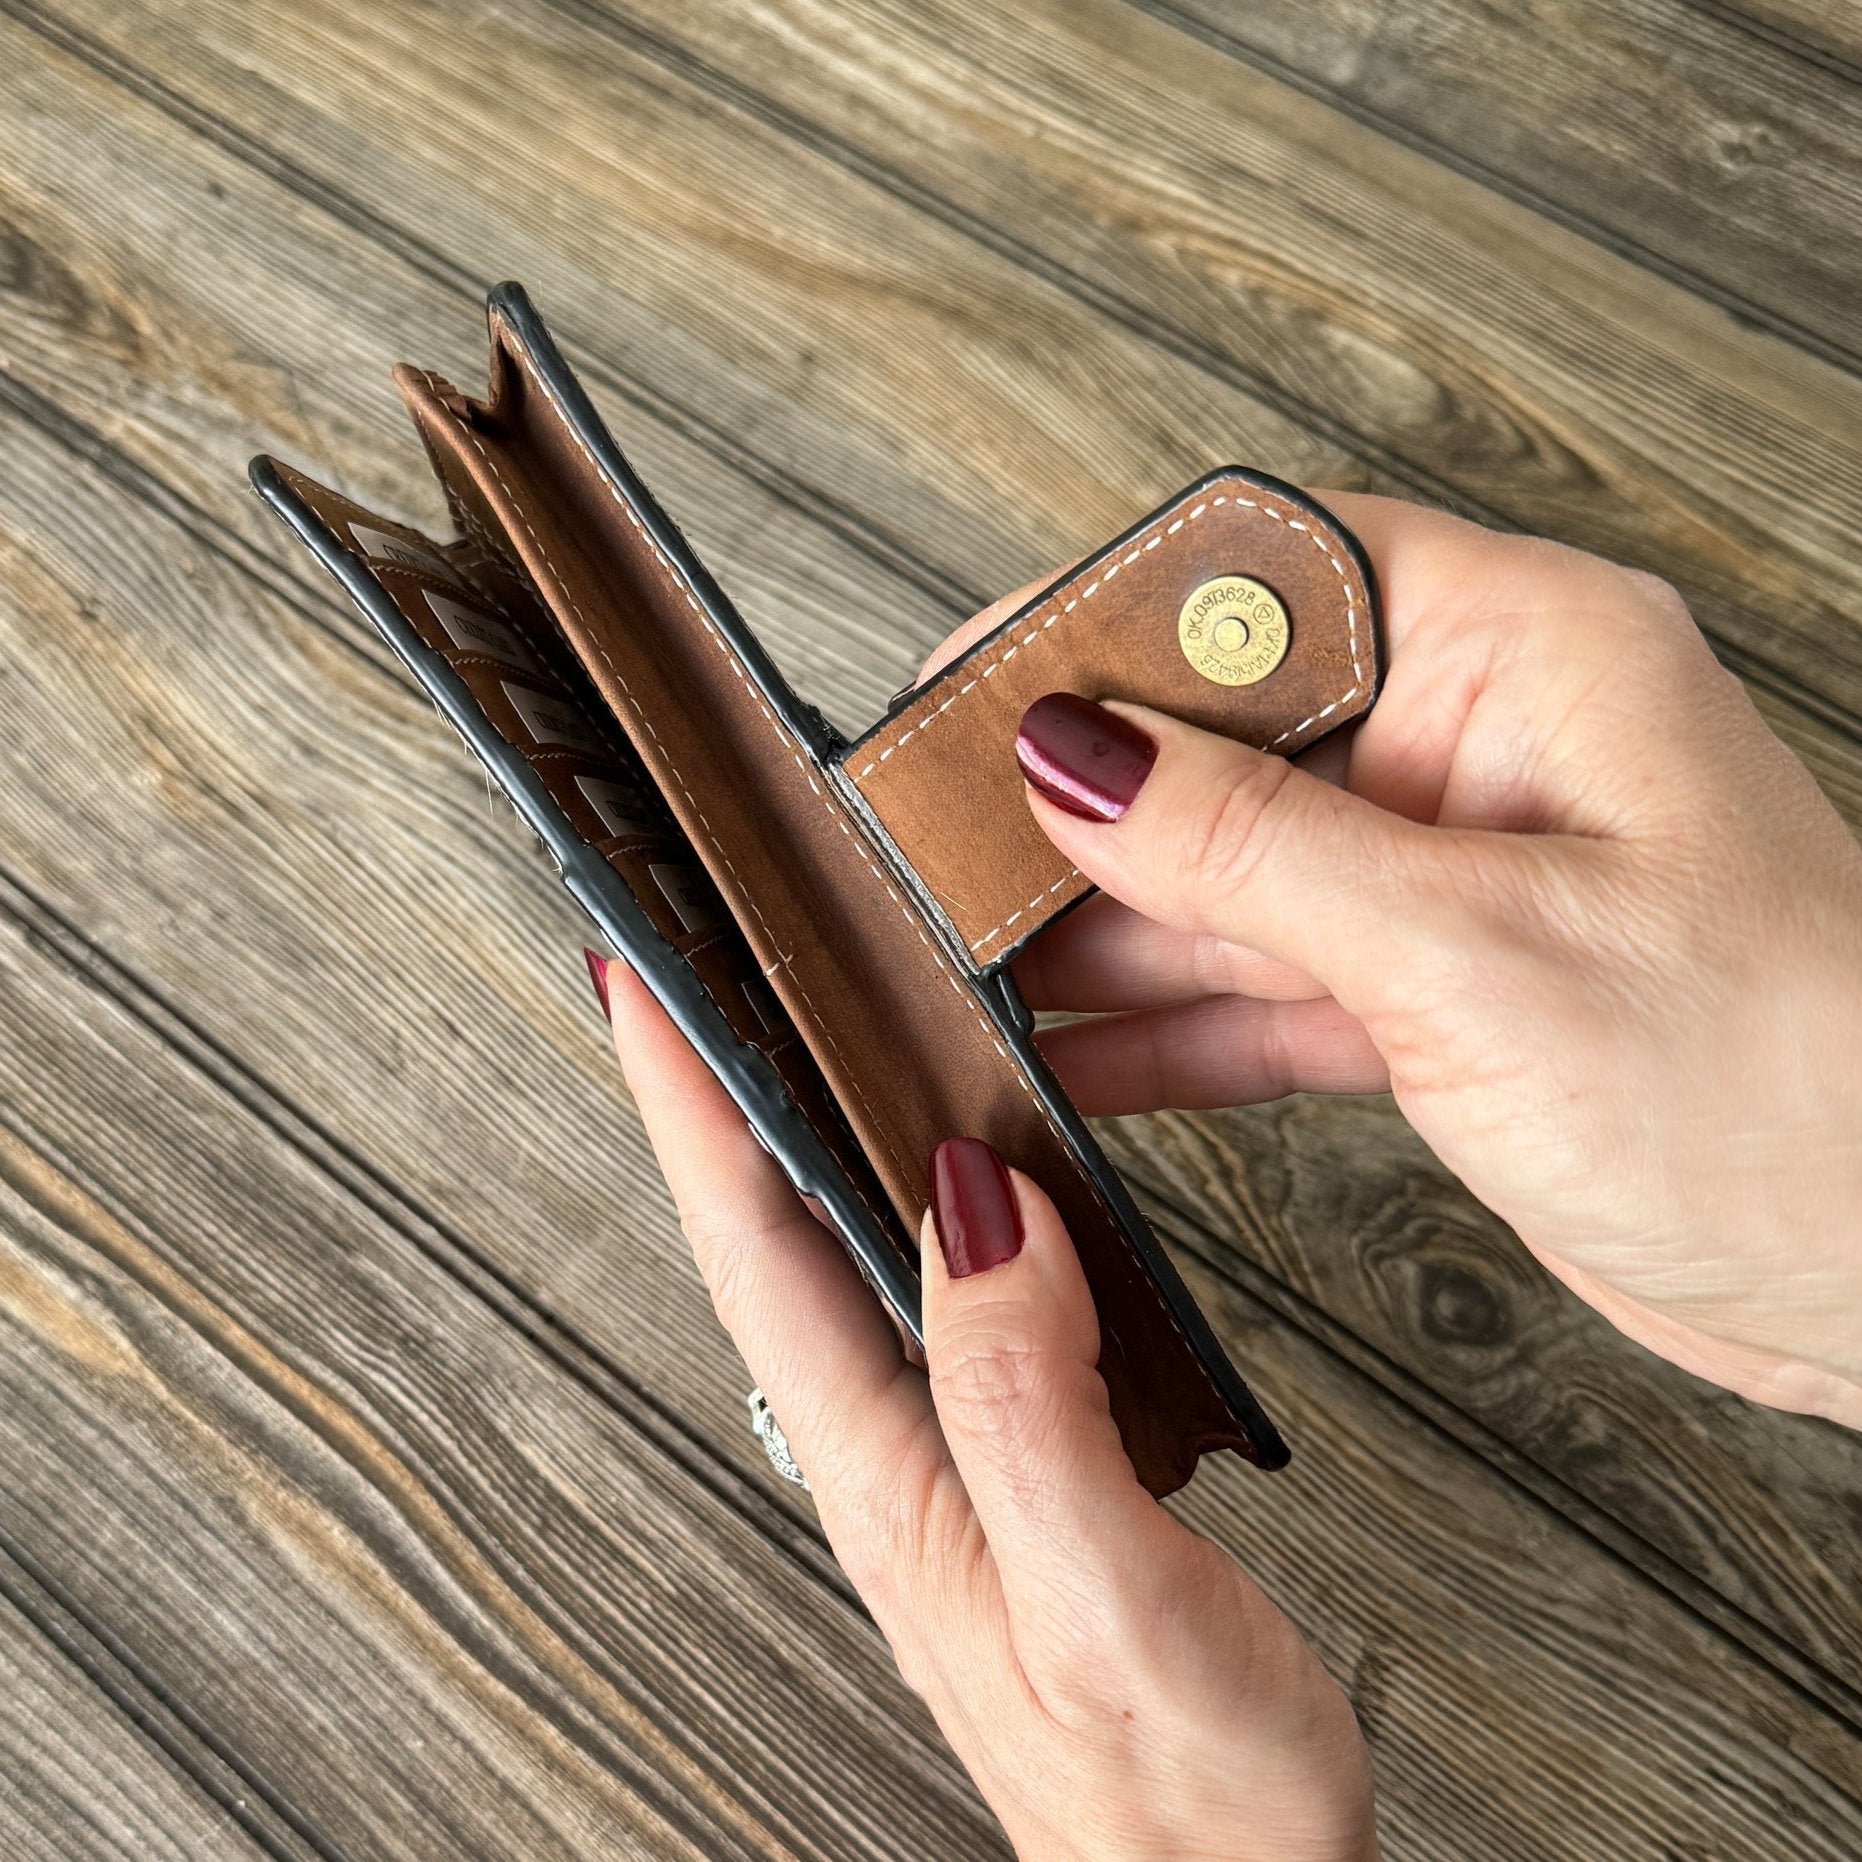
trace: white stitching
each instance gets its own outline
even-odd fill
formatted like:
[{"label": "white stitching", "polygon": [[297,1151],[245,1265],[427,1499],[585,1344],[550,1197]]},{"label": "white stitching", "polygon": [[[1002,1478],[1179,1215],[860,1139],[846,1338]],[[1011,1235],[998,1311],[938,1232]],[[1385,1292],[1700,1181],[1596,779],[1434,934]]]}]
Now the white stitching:
[{"label": "white stitching", "polygon": [[[1199,503],[1187,514],[1154,531],[1081,592],[1028,631],[929,714],[915,721],[897,740],[860,770],[853,780],[861,781],[912,737],[943,715],[964,695],[1107,584],[1128,565],[1210,511],[1225,504],[1259,510],[1262,515],[1305,534],[1339,576],[1347,605],[1348,639],[1354,685],[1322,709],[1276,736],[1263,748],[1271,750],[1338,709],[1356,695],[1363,683],[1355,592],[1348,570],[1312,526],[1287,516],[1266,501],[1223,494]],[[1050,596],[1053,601],[1064,593],[1065,585]]]},{"label": "white stitching", "polygon": [[972,954],[977,953],[999,933],[1005,931],[1027,913],[1056,891],[1073,879],[1082,877],[1077,867],[1070,866],[1060,878],[984,934],[969,946]]},{"label": "white stitching", "polygon": [[[1313,527],[1262,500],[1222,494],[1203,502],[1154,531],[1074,598],[1047,616],[930,713],[915,722],[853,778],[858,783],[955,705],[962,697],[1103,587],[1123,568],[1214,509],[1228,503],[1248,508],[1307,536],[1341,580],[1347,609],[1348,643],[1354,682],[1347,691],[1297,724],[1279,733],[1262,748],[1270,752],[1350,702],[1364,686],[1354,587],[1346,567]],[[970,955],[979,957],[988,944],[1079,874],[1071,867],[1063,877],[1041,891],[969,945]],[[1065,587],[1049,597],[1058,600]]]}]

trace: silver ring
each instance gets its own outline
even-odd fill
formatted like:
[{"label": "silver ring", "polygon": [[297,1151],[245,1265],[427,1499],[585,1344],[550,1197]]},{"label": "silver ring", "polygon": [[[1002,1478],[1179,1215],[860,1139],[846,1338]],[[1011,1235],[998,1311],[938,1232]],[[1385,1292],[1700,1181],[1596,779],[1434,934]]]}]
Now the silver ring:
[{"label": "silver ring", "polygon": [[747,1397],[752,1430],[761,1443],[772,1466],[778,1475],[805,1491],[809,1490],[809,1483],[793,1456],[783,1432],[760,1389],[755,1387]]}]

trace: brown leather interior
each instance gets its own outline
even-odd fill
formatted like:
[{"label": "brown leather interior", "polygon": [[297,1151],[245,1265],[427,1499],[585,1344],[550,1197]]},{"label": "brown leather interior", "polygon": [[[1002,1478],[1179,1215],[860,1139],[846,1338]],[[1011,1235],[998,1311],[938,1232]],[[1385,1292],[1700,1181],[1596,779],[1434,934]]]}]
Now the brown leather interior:
[{"label": "brown leather interior", "polygon": [[[1155,515],[1142,529],[1084,562],[949,667],[846,752],[841,765],[979,967],[997,964],[1090,888],[1040,830],[1026,806],[1013,748],[1019,716],[1036,699],[1055,690],[1140,703],[1287,756],[1365,711],[1375,695],[1377,656],[1370,589],[1350,541],[1322,509],[1284,488],[1236,471],[1205,482]],[[1291,624],[1284,658],[1260,682],[1230,688],[1201,675],[1178,644],[1179,611],[1193,592],[1216,577],[1257,579],[1277,595]]]}]

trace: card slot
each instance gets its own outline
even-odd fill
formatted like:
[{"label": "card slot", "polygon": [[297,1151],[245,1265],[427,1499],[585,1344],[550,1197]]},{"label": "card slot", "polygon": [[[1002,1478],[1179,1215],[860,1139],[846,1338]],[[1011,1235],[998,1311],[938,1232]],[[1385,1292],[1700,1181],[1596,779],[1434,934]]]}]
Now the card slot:
[{"label": "card slot", "polygon": [[[539,671],[553,682],[590,697],[586,677],[533,589],[527,588],[507,557],[500,552],[493,563],[501,588],[489,589],[471,567],[472,558],[487,554],[474,539],[439,541],[407,524],[372,511],[344,495],[287,467],[280,469],[290,486],[314,511],[330,535],[358,560],[425,644],[457,664],[469,664],[474,653],[532,675]],[[469,621],[474,615],[513,635],[517,657],[484,648],[495,635],[474,634]],[[429,596],[456,605],[456,614],[434,605]],[[397,553],[385,554],[381,542],[400,546]]]},{"label": "card slot", "polygon": [[740,939],[733,948],[727,941],[700,941],[685,955],[739,1040],[775,1058],[779,1049],[800,1039],[785,1017],[779,1029],[766,1028],[746,996],[744,987],[747,967]]},{"label": "card slot", "polygon": [[355,552],[375,578],[396,589],[404,584],[431,589],[496,609],[501,605],[498,599],[486,593],[473,578],[469,559],[462,556],[460,544],[423,539],[435,554],[458,556],[456,571],[443,575],[408,562],[376,560],[359,551]]},{"label": "card slot", "polygon": [[631,754],[624,739],[570,688],[557,681],[523,675],[508,665],[477,655],[446,653],[442,643],[441,650],[504,738],[536,764],[574,762],[577,772],[597,773],[597,778],[625,785]]},{"label": "card slot", "polygon": [[475,590],[470,600],[455,592],[432,586],[429,578],[397,571],[397,580],[410,579],[418,584],[416,597],[398,603],[426,640],[455,661],[469,657],[483,657],[527,677],[545,679],[560,687],[567,682],[527,643],[521,630]]},{"label": "card slot", "polygon": [[464,589],[470,587],[443,547],[409,526],[394,524],[391,528],[378,519],[365,520],[351,513],[341,526],[350,544],[376,574],[397,571],[431,576],[449,588]]},{"label": "card slot", "polygon": [[609,865],[620,875],[662,935],[684,956],[721,941],[736,942],[734,961],[742,974],[754,974],[755,965],[730,913],[686,842],[664,838],[607,854]]},{"label": "card slot", "polygon": [[485,598],[477,598],[480,607],[471,607],[457,594],[435,587],[427,575],[411,575],[403,570],[372,571],[406,621],[425,644],[463,672],[472,667],[494,667],[505,679],[515,674],[568,691],[568,684],[524,643],[523,635]]},{"label": "card slot", "polygon": [[811,1066],[799,1031],[753,963],[741,938],[719,932],[698,939],[685,953],[740,1039],[780,1062],[792,1047],[798,1064]]},{"label": "card slot", "polygon": [[[457,560],[469,546],[457,541],[439,541],[409,524],[382,515],[286,466],[279,469],[294,491],[311,506],[331,538],[358,558],[379,581],[383,573],[430,574],[448,588],[470,591],[472,585]],[[384,543],[401,546],[391,551],[380,547]]]}]

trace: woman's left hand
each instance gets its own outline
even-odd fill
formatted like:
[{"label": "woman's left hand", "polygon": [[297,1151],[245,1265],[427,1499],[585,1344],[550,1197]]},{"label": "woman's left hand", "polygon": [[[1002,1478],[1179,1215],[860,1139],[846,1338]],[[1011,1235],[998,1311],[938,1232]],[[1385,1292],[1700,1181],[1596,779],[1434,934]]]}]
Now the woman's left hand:
[{"label": "woman's left hand", "polygon": [[978,1142],[958,1137],[939,1148],[921,1240],[928,1375],[905,1360],[897,1334],[836,1242],[799,1200],[703,1065],[624,964],[604,966],[617,1049],[716,1307],[807,1475],[826,1535],[894,1652],[1023,1858],[1197,1858],[1358,1862],[1376,1853],[1367,1755],[1347,1700],[1287,1620],[1227,1554],[1172,1519],[1140,1485],[1122,1448],[1099,1373],[1097,1318],[1071,1243],[1047,1197]]}]

